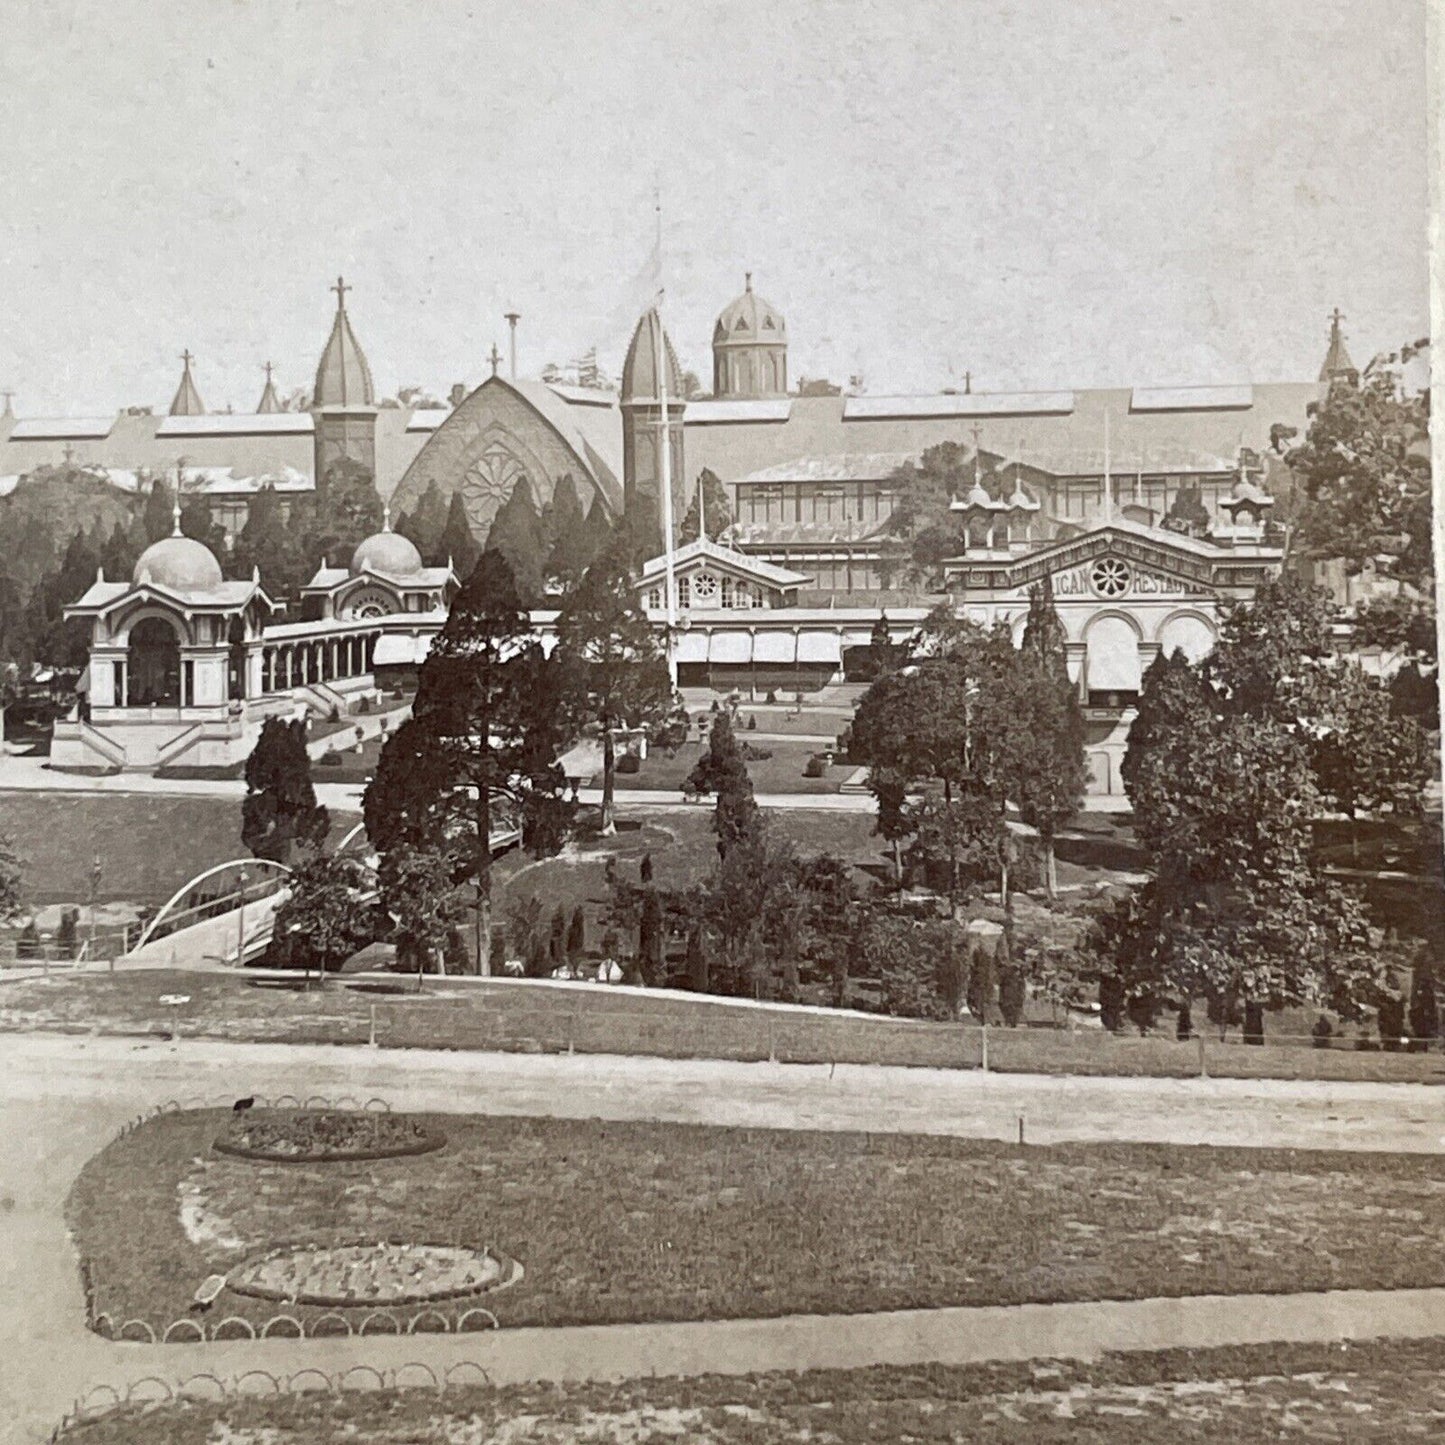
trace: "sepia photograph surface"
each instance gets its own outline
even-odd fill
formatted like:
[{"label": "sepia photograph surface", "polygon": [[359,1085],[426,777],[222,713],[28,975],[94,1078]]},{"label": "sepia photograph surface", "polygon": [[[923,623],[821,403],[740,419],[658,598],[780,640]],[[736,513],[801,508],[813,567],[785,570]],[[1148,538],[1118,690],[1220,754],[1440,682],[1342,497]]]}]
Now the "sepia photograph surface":
[{"label": "sepia photograph surface", "polygon": [[1432,0],[924,0],[503,3],[499,0],[11,0],[0,23],[0,1104],[0,1445],[783,1445],[1382,1442],[1445,1437],[1445,922],[1431,393],[1441,156],[1440,13]]}]

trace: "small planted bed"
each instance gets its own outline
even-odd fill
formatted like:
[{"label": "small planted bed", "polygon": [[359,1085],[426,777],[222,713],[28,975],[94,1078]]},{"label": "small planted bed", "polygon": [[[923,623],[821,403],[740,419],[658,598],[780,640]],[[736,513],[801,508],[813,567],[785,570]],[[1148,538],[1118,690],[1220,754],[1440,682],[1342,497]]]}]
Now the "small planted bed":
[{"label": "small planted bed", "polygon": [[268,1163],[362,1162],[430,1153],[445,1147],[446,1137],[442,1131],[412,1118],[385,1113],[301,1110],[252,1111],[234,1116],[231,1125],[213,1144],[221,1154]]}]

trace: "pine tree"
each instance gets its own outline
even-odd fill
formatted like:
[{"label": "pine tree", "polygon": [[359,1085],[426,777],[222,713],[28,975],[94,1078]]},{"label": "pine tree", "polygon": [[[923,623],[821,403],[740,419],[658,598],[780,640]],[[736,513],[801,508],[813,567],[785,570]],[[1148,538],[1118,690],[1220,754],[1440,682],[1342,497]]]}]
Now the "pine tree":
[{"label": "pine tree", "polygon": [[679,541],[683,544],[696,540],[700,532],[700,498],[705,514],[707,537],[715,541],[733,522],[728,494],[724,485],[710,469],[704,468],[700,474],[690,505],[682,523]]},{"label": "pine tree", "polygon": [[637,967],[640,982],[648,986],[659,986],[664,982],[665,958],[664,924],[660,901],[656,889],[650,886],[643,894],[639,935]]},{"label": "pine tree", "polygon": [[1023,970],[1012,963],[1007,934],[1002,932],[999,937],[994,956],[994,969],[998,984],[998,999],[1000,1014],[1005,1025],[1012,1028],[1022,1022],[1026,1000],[1026,990]]},{"label": "pine tree", "polygon": [[246,763],[244,773],[247,791],[242,807],[242,842],[254,856],[288,864],[296,846],[321,847],[329,829],[328,810],[317,803],[311,778],[304,721],[268,718]]},{"label": "pine tree", "polygon": [[561,581],[564,587],[576,582],[593,558],[589,554],[586,522],[575,483],[568,473],[556,484],[550,516],[552,543],[546,569],[547,578]]},{"label": "pine tree", "polygon": [[497,550],[506,558],[516,578],[519,593],[526,605],[535,605],[544,595],[548,548],[545,532],[530,481],[525,476],[519,477],[507,499],[494,515],[485,543],[489,550]]},{"label": "pine tree", "polygon": [[128,580],[131,576],[139,554],[135,549],[130,531],[118,520],[100,552],[100,563],[107,577],[112,580]]},{"label": "pine tree", "polygon": [[434,546],[443,566],[448,557],[459,578],[468,579],[475,568],[482,550],[476,540],[460,493],[453,493],[442,530]]},{"label": "pine tree", "polygon": [[534,791],[555,795],[562,785],[553,764],[562,747],[557,690],[549,679],[553,666],[533,637],[508,565],[499,552],[485,552],[460,590],[420,672],[412,717],[389,738],[362,803],[369,839],[380,852],[422,845],[440,836],[456,840],[476,888],[477,959],[491,958],[492,837],[497,798],[524,812]]},{"label": "pine tree", "polygon": [[558,659],[568,686],[568,712],[576,732],[588,729],[599,732],[603,750],[602,830],[604,835],[615,833],[615,734],[618,729],[655,728],[667,718],[673,706],[673,693],[660,641],[637,601],[622,539],[618,539],[588,567],[574,591],[566,599],[557,619]]}]

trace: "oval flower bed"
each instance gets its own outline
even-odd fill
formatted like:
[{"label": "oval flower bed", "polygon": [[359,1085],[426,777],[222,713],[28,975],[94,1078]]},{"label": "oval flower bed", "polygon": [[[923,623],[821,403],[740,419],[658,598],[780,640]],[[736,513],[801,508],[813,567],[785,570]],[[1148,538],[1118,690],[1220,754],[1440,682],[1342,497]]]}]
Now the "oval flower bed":
[{"label": "oval flower bed", "polygon": [[289,1303],[341,1307],[433,1302],[476,1294],[511,1284],[521,1277],[521,1265],[489,1249],[384,1241],[329,1245],[282,1245],[235,1268],[227,1278],[227,1287],[240,1294]]},{"label": "oval flower bed", "polygon": [[239,1116],[213,1146],[223,1154],[266,1162],[303,1163],[330,1161],[362,1161],[428,1153],[443,1148],[447,1140],[442,1132],[428,1129],[409,1117],[367,1112],[336,1112],[301,1110],[265,1111]]}]

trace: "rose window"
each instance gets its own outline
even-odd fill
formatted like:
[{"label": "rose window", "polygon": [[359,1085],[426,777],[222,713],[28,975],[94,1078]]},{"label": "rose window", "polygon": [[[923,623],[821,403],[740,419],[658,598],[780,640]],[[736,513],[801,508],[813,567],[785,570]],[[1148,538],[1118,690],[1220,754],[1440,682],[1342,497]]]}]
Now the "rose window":
[{"label": "rose window", "polygon": [[706,572],[700,572],[692,579],[692,594],[695,605],[705,608],[714,605],[718,597],[720,589],[719,579],[713,574]]},{"label": "rose window", "polygon": [[1103,558],[1096,562],[1091,569],[1090,576],[1091,585],[1099,596],[1107,598],[1117,598],[1127,594],[1132,577],[1127,563],[1115,558]]}]

